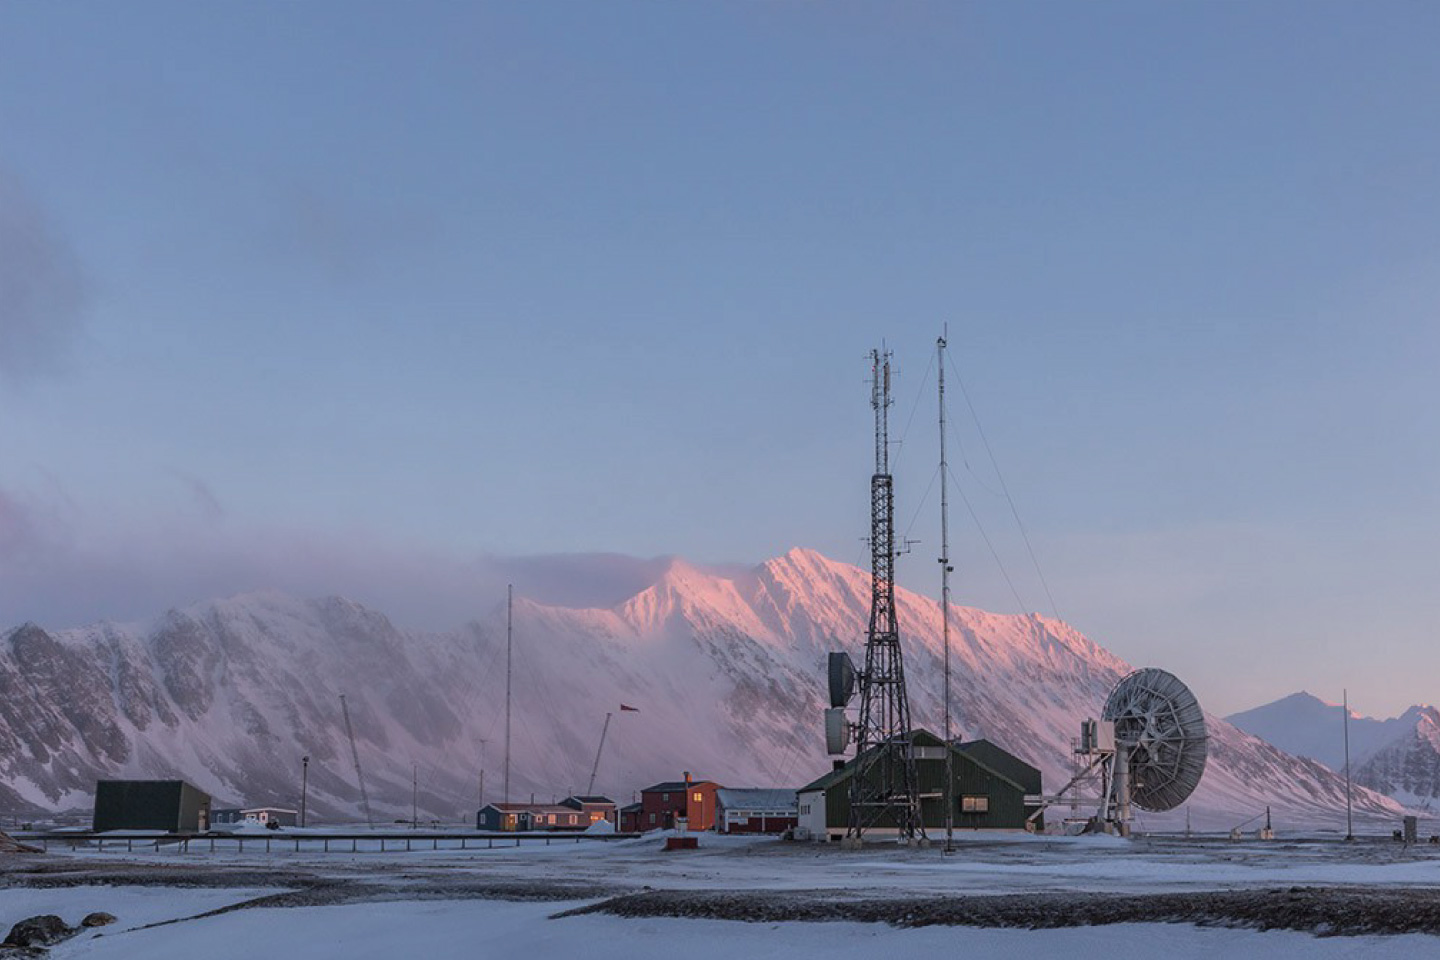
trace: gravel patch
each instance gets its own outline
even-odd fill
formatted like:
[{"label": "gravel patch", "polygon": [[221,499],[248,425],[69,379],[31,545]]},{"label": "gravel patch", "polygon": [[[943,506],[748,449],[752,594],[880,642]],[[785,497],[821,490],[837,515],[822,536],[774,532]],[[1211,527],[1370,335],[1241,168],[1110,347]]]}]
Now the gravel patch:
[{"label": "gravel patch", "polygon": [[737,891],[641,891],[555,915],[561,917],[600,913],[632,918],[657,917],[728,920],[759,923],[847,921],[883,923],[899,927],[942,925],[1002,928],[1045,929],[1127,923],[1187,923],[1203,926],[1308,932],[1323,937],[1422,933],[1440,935],[1440,889],[1298,887],[1156,894],[1089,894],[1052,892],[982,896],[912,897],[854,900],[833,895],[756,893]]}]

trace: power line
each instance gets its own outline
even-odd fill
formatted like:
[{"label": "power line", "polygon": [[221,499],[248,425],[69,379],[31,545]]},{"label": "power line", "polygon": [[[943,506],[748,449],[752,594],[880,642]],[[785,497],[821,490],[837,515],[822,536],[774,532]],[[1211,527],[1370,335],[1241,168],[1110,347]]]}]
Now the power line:
[{"label": "power line", "polygon": [[1050,588],[1041,568],[1024,524],[1002,473],[969,394],[964,381],[952,357],[947,355],[947,359],[958,382],[981,439],[1023,540],[1030,558],[1057,620],[1062,619]]},{"label": "power line", "polygon": [[983,540],[989,550],[1009,588],[1016,602],[1020,612],[1025,612],[1028,608],[1021,598],[1014,584],[970,500],[959,483],[952,470],[947,469],[963,502]]},{"label": "power line", "polygon": [[915,400],[900,439],[896,445],[899,449],[892,467],[892,473],[897,471],[900,459],[904,451],[904,445],[907,438],[923,397],[930,373],[933,367],[936,358],[932,355],[928,361],[926,370],[918,387]]},{"label": "power line", "polygon": [[940,468],[938,465],[932,473],[930,481],[915,511],[902,539],[908,541],[910,532],[918,521],[920,515],[923,510],[934,487],[935,481],[940,474]]}]

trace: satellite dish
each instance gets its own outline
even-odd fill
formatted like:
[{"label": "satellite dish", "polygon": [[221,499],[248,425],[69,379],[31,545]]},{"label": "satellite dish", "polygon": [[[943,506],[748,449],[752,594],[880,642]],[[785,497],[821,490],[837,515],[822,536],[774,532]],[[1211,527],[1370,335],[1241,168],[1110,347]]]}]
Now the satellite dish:
[{"label": "satellite dish", "polygon": [[1138,807],[1153,812],[1169,811],[1184,802],[1199,784],[1205,768],[1207,753],[1207,731],[1203,711],[1190,689],[1173,674],[1158,668],[1143,668],[1121,679],[1109,696],[1103,710],[1103,718],[1114,723],[1115,742],[1127,748],[1130,779],[1130,800]]},{"label": "satellite dish", "polygon": [[856,681],[856,673],[853,662],[846,652],[830,652],[828,659],[828,671],[830,704],[832,708],[845,706],[853,697]]},{"label": "satellite dish", "polygon": [[844,754],[849,746],[850,734],[850,726],[843,707],[837,707],[825,710],[825,730],[827,750],[829,754]]}]

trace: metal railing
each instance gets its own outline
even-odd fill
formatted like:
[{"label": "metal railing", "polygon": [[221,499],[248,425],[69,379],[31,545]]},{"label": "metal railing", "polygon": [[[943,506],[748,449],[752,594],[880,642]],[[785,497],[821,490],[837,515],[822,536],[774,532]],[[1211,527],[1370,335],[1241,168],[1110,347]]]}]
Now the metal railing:
[{"label": "metal railing", "polygon": [[182,854],[197,850],[204,852],[251,852],[378,853],[432,850],[474,851],[513,848],[526,844],[575,844],[632,839],[642,835],[635,833],[493,833],[421,832],[407,831],[310,834],[291,834],[279,831],[264,835],[215,832],[200,834],[127,834],[122,832],[92,833],[11,833],[17,841],[50,850],[150,852],[169,850]]}]

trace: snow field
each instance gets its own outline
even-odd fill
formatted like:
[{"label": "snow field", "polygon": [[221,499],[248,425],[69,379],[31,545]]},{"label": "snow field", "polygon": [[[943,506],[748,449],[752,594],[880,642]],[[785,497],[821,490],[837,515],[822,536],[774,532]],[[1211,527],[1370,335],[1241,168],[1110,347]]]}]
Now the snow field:
[{"label": "snow field", "polygon": [[1414,936],[1319,939],[1303,933],[1246,931],[1157,924],[1028,931],[938,927],[899,929],[874,923],[756,924],[723,921],[635,920],[590,916],[551,920],[552,914],[577,904],[546,904],[487,901],[430,901],[242,911],[145,930],[86,937],[54,949],[55,960],[194,960],[252,960],[257,957],[317,960],[393,960],[398,957],[558,960],[667,960],[681,954],[689,960],[809,960],[868,960],[878,955],[1020,957],[1037,960],[1103,956],[1117,960],[1211,960],[1215,958],[1407,958],[1430,955],[1436,950],[1434,938]]}]

